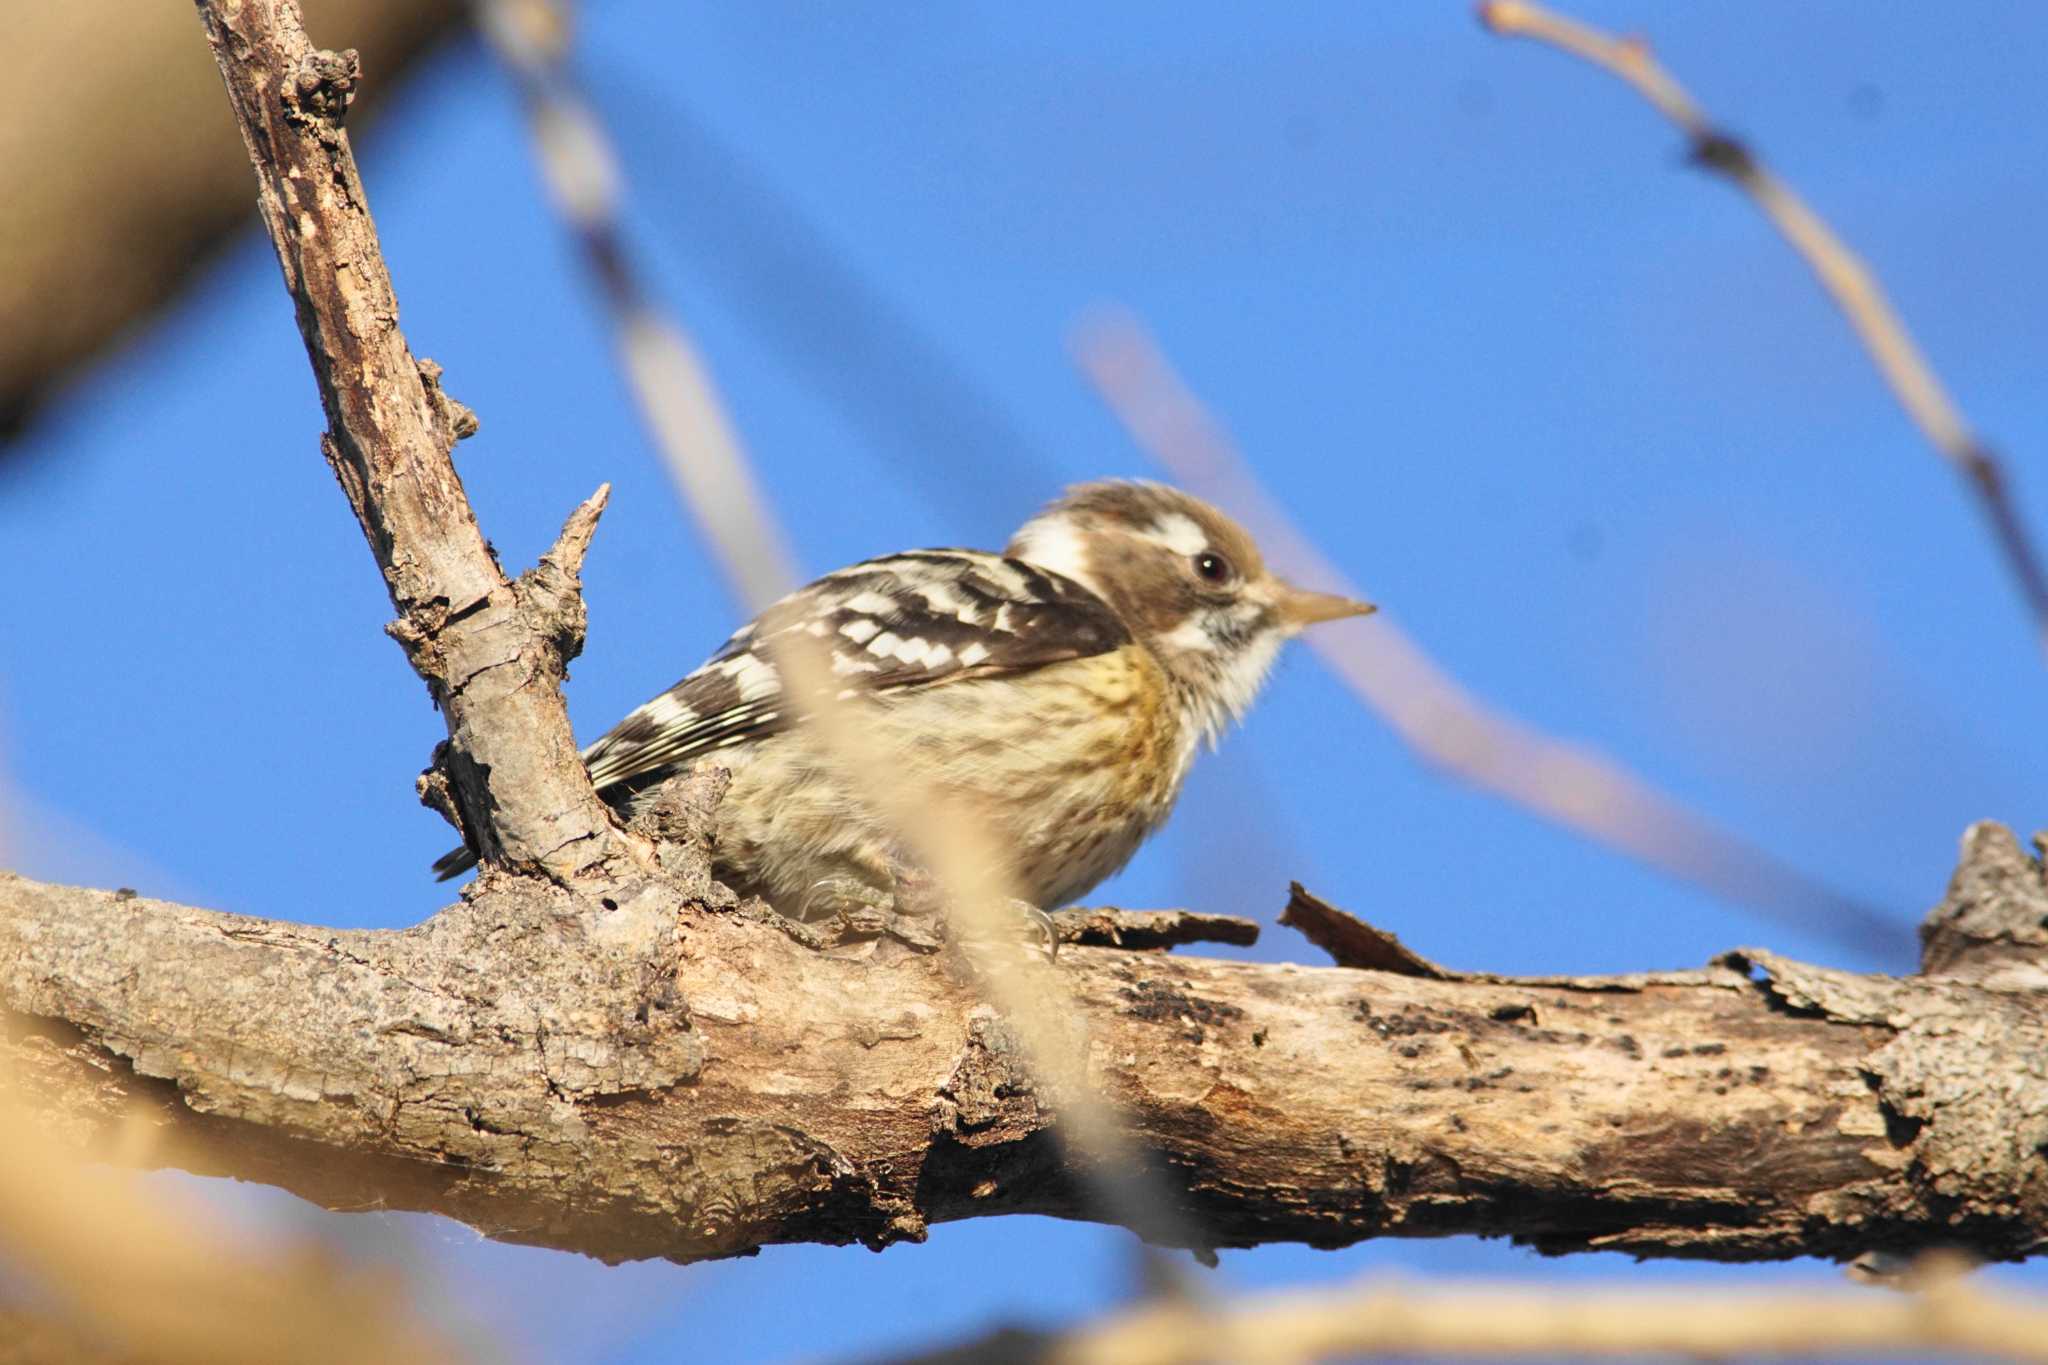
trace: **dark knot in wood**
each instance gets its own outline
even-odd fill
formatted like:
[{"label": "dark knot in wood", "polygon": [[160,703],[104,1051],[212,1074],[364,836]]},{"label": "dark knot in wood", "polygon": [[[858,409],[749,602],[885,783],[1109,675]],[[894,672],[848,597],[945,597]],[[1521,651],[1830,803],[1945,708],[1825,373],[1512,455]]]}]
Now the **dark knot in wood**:
[{"label": "dark knot in wood", "polygon": [[361,73],[359,53],[351,48],[338,53],[330,50],[316,50],[305,55],[300,62],[287,96],[287,104],[306,119],[339,126],[353,97]]}]

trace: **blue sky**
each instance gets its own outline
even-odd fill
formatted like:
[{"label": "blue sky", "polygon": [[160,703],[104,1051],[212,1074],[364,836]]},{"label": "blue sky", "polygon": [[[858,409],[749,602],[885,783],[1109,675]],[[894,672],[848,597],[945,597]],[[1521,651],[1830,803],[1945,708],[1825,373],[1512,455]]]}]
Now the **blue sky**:
[{"label": "blue sky", "polygon": [[[1968,821],[2044,825],[2042,661],[1972,505],[1902,417],[1796,260],[1728,188],[1684,168],[1675,136],[1615,83],[1548,51],[1487,37],[1462,5],[669,6],[622,0],[590,8],[578,58],[623,144],[638,256],[699,339],[808,571],[915,544],[995,544],[1066,481],[1151,473],[1068,362],[1067,332],[1097,302],[1133,307],[1310,532],[1469,688],[1529,723],[1600,748],[1797,867],[1912,923],[1939,895]],[[390,604],[318,451],[319,405],[268,246],[251,236],[184,303],[51,410],[0,485],[0,542],[12,550],[0,679],[0,754],[15,790],[10,859],[25,872],[336,925],[408,925],[442,903],[424,868],[449,836],[411,793],[440,725],[383,626]],[[1587,4],[1580,16],[1649,33],[1682,81],[1828,214],[1876,268],[1968,413],[2010,460],[2024,515],[2048,528],[2048,337],[2046,8],[2022,3],[1922,7]],[[485,528],[510,566],[528,565],[598,481],[616,490],[585,572],[592,629],[568,696],[586,738],[695,664],[738,620],[632,414],[570,249],[544,208],[507,81],[468,43],[428,67],[359,147],[410,338],[484,423],[457,456]],[[1245,729],[1198,768],[1182,811],[1101,899],[1276,915],[1292,876],[1454,965],[1512,972],[1688,966],[1750,940],[1845,966],[1900,968],[1900,958],[1767,922],[1560,833],[1420,766],[1303,653],[1289,658]],[[921,1249],[784,1248],[726,1265],[620,1267],[486,1243],[451,1223],[387,1216],[314,1221],[405,1252],[453,1305],[548,1359],[784,1359],[937,1338],[1006,1317],[1055,1322],[1114,1300],[1129,1267],[1122,1233],[1028,1219],[939,1228]],[[1582,1278],[1681,1274],[1604,1257],[1550,1263],[1495,1242],[1457,1241],[1225,1254],[1221,1285],[1280,1284],[1380,1269]],[[1277,930],[1252,955],[1314,959]],[[1835,1277],[1813,1265],[1720,1277]]]}]

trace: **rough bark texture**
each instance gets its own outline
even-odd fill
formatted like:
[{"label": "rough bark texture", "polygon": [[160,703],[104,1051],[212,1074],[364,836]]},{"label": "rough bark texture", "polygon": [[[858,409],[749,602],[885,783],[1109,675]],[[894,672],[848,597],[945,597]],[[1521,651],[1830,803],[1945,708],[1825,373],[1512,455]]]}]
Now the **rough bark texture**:
[{"label": "rough bark texture", "polygon": [[[413,930],[341,933],[9,878],[0,882],[0,1003],[14,1013],[8,1047],[27,1100],[85,1141],[112,1146],[119,1114],[140,1103],[171,1138],[156,1160],[280,1184],[330,1208],[432,1208],[499,1237],[616,1257],[729,1255],[774,1242],[915,1240],[930,1222],[1013,1211],[1091,1217],[1070,1157],[1054,1142],[1061,1102],[1022,1073],[1007,1029],[948,962],[882,941],[827,954],[799,945],[764,911],[729,906],[702,878],[701,850],[670,843],[670,874],[623,883],[601,904],[535,878],[504,878]],[[2027,1255],[2048,1230],[2048,1004],[2037,990],[1951,976],[1861,977],[1745,949],[1702,971],[1633,977],[1520,980],[1240,963],[1072,946],[1059,958],[1092,1074],[1175,1178],[1188,1218],[1217,1247],[1290,1239],[1330,1247],[1376,1235],[1508,1234],[1552,1252],[1605,1247],[1651,1255],[1746,1259],[1964,1245],[1992,1258]],[[1999,827],[1979,826],[1936,924],[2037,925],[2048,901],[2040,870]]]},{"label": "rough bark texture", "polygon": [[[66,374],[170,299],[211,249],[250,219],[247,164],[206,52],[194,41],[189,6],[167,3],[121,5],[67,3],[10,5],[0,56],[0,207],[0,322],[0,439],[22,424]],[[307,0],[314,30],[346,32],[379,78],[367,94],[381,103],[405,68],[452,29],[463,8],[452,0]]]}]

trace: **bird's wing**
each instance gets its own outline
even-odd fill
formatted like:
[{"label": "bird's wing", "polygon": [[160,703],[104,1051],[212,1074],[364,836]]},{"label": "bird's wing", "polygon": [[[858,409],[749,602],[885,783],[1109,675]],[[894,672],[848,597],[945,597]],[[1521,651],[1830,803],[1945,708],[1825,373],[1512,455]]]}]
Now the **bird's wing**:
[{"label": "bird's wing", "polygon": [[823,655],[844,686],[841,695],[940,685],[964,679],[1021,673],[1053,663],[1106,653],[1131,641],[1130,633],[1106,603],[1082,585],[1024,561],[978,551],[947,549],[906,553],[872,560],[837,571],[784,598],[735,635],[704,665],[641,707],[584,751],[584,760],[599,791],[612,801],[657,782],[709,751],[784,729],[792,720],[775,654],[777,639],[800,634]]}]

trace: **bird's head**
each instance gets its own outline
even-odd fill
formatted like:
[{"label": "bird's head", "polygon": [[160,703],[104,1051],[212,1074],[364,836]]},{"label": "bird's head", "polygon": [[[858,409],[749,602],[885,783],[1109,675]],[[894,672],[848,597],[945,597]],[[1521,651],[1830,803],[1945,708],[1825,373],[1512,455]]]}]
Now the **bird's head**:
[{"label": "bird's head", "polygon": [[1373,605],[1298,587],[1270,573],[1249,534],[1213,506],[1179,490],[1151,482],[1106,481],[1075,486],[1018,530],[1005,553],[1073,579],[1105,600],[1172,677],[1193,722],[1211,741],[1253,701],[1282,643],[1310,624],[1370,613]]}]

